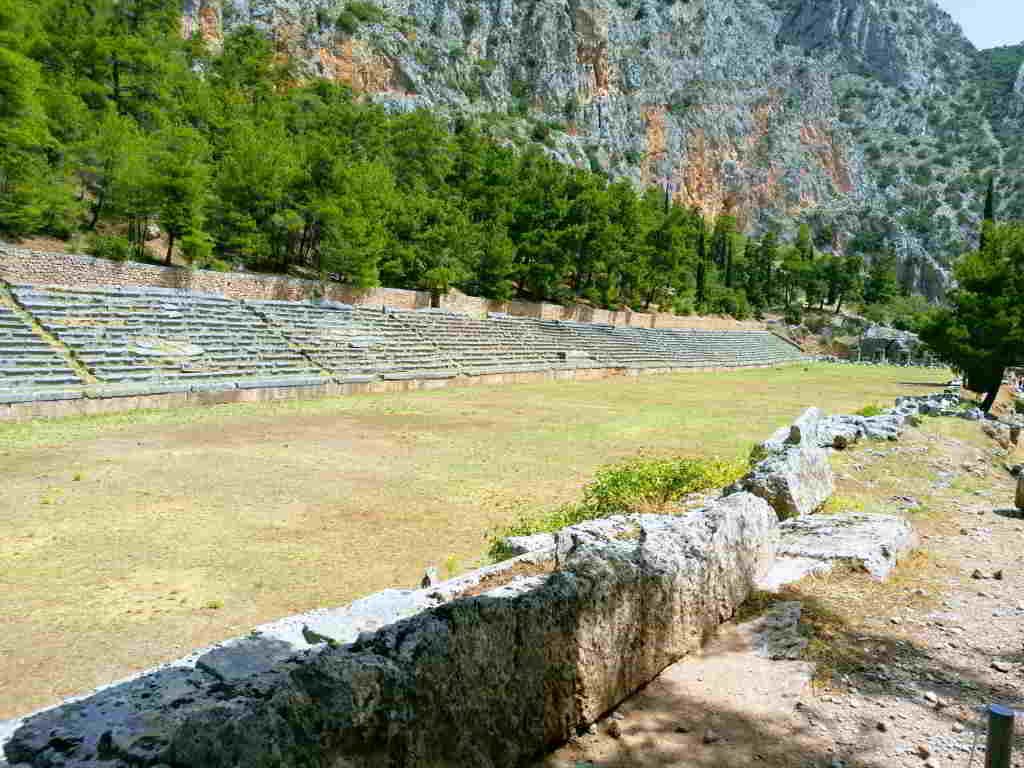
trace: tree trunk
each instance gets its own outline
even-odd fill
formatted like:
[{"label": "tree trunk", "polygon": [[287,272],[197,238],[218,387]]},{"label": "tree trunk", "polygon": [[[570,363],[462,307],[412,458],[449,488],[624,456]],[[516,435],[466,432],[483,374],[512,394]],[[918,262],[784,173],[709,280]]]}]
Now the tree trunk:
[{"label": "tree trunk", "polygon": [[91,232],[95,230],[103,208],[105,199],[105,194],[102,190],[92,207],[92,215],[88,228]]},{"label": "tree trunk", "polygon": [[987,392],[984,400],[981,405],[981,408],[986,414],[989,413],[991,408],[994,404],[998,395],[999,389],[999,385],[995,385],[995,387],[988,392]]},{"label": "tree trunk", "polygon": [[169,266],[172,264],[172,257],[175,240],[175,235],[173,231],[168,232],[169,239],[168,246],[165,259],[165,264]]}]

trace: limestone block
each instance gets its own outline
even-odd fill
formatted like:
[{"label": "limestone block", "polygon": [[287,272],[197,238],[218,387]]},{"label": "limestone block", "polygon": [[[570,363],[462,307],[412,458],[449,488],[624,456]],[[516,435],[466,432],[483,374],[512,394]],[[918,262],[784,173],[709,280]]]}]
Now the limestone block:
[{"label": "limestone block", "polygon": [[780,519],[809,514],[819,508],[834,492],[834,478],[827,454],[818,444],[821,413],[817,408],[807,410],[789,429],[788,437],[780,442],[778,432],[761,447],[768,455],[758,463],[749,474],[739,481],[739,487],[765,499],[775,510]]},{"label": "limestone block", "polygon": [[863,514],[843,514],[839,515],[818,515],[784,521],[780,526],[781,539],[777,551],[777,557],[769,573],[760,583],[760,588],[773,590],[811,574],[828,572],[838,563],[854,564],[878,580],[886,579],[900,559],[917,545],[917,535],[910,523],[898,516]]}]

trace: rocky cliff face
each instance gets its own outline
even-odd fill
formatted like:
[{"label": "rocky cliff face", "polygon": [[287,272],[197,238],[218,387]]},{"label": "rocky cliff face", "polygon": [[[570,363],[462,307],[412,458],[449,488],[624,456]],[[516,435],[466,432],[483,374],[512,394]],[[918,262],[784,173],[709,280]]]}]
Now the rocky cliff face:
[{"label": "rocky cliff face", "polygon": [[929,296],[941,295],[950,258],[970,244],[976,230],[985,173],[1001,167],[1006,152],[983,109],[978,111],[972,75],[975,52],[950,18],[929,0],[416,0],[378,0],[377,5],[320,0],[185,0],[183,28],[217,43],[223,30],[249,23],[264,31],[304,75],[338,79],[396,111],[426,106],[451,116],[474,115],[496,139],[513,143],[539,141],[564,162],[667,188],[676,199],[713,215],[730,212],[752,233],[775,227],[792,233],[796,222],[811,222],[820,248],[875,251],[888,243],[898,250],[904,279]]}]

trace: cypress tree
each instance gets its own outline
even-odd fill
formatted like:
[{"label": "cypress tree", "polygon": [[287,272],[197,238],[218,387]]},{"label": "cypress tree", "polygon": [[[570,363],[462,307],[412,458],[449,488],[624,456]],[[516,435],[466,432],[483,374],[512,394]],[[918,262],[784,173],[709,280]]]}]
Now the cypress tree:
[{"label": "cypress tree", "polygon": [[707,298],[706,293],[706,225],[703,216],[698,215],[697,252],[696,291],[696,302],[699,308],[705,303]]},{"label": "cypress tree", "polygon": [[724,280],[726,288],[732,288],[734,280],[734,246],[733,237],[727,233],[724,248],[724,266],[725,276]]},{"label": "cypress tree", "polygon": [[995,222],[995,191],[994,176],[990,176],[985,199],[983,216],[979,238],[979,250],[984,250],[987,242],[987,228]]}]

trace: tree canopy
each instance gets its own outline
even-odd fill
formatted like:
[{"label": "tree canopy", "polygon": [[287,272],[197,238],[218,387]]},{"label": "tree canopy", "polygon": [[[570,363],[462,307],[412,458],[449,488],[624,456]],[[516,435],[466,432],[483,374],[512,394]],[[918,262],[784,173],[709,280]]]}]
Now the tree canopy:
[{"label": "tree canopy", "polygon": [[953,270],[958,285],[949,295],[949,306],[936,311],[921,329],[921,336],[941,359],[963,372],[967,388],[987,394],[982,407],[986,412],[994,404],[1006,367],[1024,363],[1024,223],[1005,223],[988,226],[985,246],[962,257]]},{"label": "tree canopy", "polygon": [[165,260],[219,269],[240,265],[249,269],[323,276],[364,288],[382,284],[442,293],[453,287],[495,299],[583,300],[602,307],[732,313],[740,318],[782,304],[796,311],[798,303],[839,306],[859,295],[861,262],[816,252],[814,243],[832,240],[804,224],[797,233],[768,232],[761,241],[742,235],[730,214],[710,220],[665,198],[660,192],[556,161],[541,143],[509,145],[491,138],[486,115],[448,121],[426,111],[393,114],[332,81],[299,82],[266,38],[250,27],[233,30],[215,55],[198,39],[180,39],[180,0],[0,0],[0,236],[53,235],[105,257]]}]

